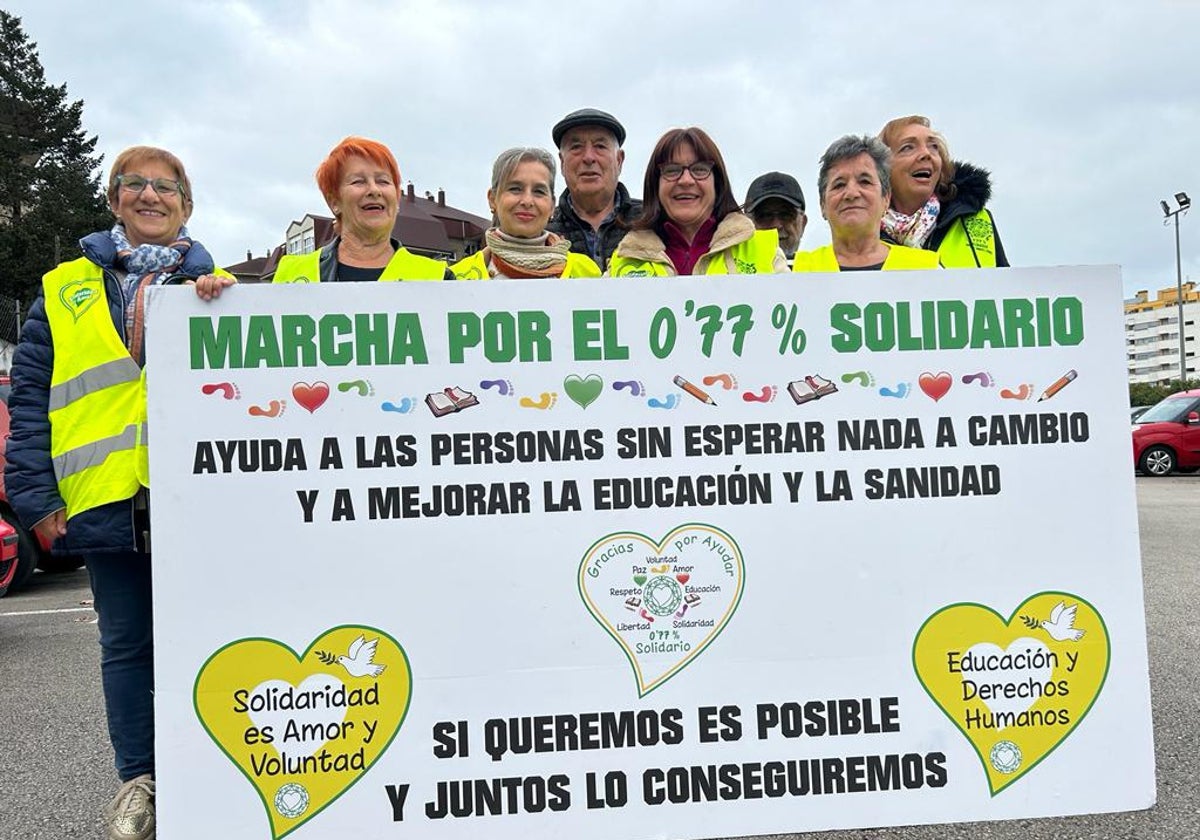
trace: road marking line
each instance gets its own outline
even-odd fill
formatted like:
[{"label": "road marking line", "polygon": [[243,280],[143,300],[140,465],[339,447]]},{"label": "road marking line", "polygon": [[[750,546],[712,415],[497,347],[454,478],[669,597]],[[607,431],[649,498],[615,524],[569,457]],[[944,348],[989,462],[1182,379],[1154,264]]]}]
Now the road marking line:
[{"label": "road marking line", "polygon": [[94,607],[78,607],[74,608],[68,608],[41,610],[35,610],[6,613],[0,613],[0,618],[57,614],[62,613],[85,612],[94,612]]}]

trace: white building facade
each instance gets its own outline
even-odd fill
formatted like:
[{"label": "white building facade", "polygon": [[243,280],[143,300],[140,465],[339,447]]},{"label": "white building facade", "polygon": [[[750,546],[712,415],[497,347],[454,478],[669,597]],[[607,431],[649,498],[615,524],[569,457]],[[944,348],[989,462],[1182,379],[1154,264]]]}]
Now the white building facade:
[{"label": "white building facade", "polygon": [[1139,291],[1134,298],[1125,301],[1125,322],[1128,378],[1130,383],[1163,384],[1180,379],[1179,341],[1180,329],[1183,329],[1186,372],[1186,379],[1200,378],[1197,374],[1196,349],[1200,341],[1200,292],[1196,291],[1194,283],[1183,283],[1183,324],[1180,325],[1177,288],[1171,287],[1160,290],[1152,300],[1146,291]]}]

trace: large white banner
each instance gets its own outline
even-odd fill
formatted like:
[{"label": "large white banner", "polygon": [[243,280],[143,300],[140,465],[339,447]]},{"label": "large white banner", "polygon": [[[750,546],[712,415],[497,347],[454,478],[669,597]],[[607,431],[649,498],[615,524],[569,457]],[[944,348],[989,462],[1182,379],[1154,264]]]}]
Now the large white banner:
[{"label": "large white banner", "polygon": [[1155,789],[1142,591],[1128,421],[1120,277],[1112,267],[760,277],[236,287],[208,305],[183,288],[154,291],[148,317],[160,837],[169,838],[597,838],[691,838],[1070,814],[1150,807]]}]

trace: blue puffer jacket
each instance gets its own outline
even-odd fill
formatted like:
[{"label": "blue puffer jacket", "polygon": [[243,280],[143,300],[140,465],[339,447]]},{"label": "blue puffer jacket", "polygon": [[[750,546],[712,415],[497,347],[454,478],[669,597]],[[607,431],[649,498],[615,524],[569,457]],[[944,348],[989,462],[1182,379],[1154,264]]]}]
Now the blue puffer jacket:
[{"label": "blue puffer jacket", "polygon": [[[49,392],[54,360],[54,345],[41,294],[31,308],[14,357],[10,400],[11,434],[7,448],[5,484],[11,506],[28,528],[65,506],[58,489],[50,454]],[[128,552],[139,548],[134,522],[134,507],[132,498],[82,512],[69,519],[66,536],[55,543],[55,551],[76,554]],[[116,249],[106,231],[87,236],[80,242],[85,258],[102,268],[111,317],[120,335],[125,339],[125,292],[115,267]],[[202,245],[194,242],[178,271],[166,282],[181,283],[214,271],[213,259]]]}]

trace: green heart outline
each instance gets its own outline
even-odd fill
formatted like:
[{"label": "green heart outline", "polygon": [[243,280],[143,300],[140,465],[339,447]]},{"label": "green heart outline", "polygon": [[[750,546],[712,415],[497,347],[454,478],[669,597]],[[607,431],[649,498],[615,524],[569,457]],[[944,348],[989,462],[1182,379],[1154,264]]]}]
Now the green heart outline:
[{"label": "green heart outline", "polygon": [[[954,725],[956,730],[964,736],[979,760],[991,794],[993,798],[1024,777],[1055,751],[1080,725],[1087,716],[1100,696],[1106,683],[1112,660],[1112,640],[1102,615],[1090,601],[1074,594],[1058,590],[1046,590],[1029,595],[1013,611],[1007,619],[992,607],[975,602],[958,602],[941,607],[925,619],[914,638],[911,657],[914,672],[920,685],[937,707]],[[1019,775],[994,790],[991,789],[991,780],[983,754],[965,732],[953,715],[941,703],[925,683],[917,666],[917,644],[926,626],[941,613],[962,606],[977,607],[993,615],[1009,629],[1023,608],[1031,601],[1044,595],[1048,595],[1074,600],[1087,605],[1099,620],[1107,642],[1105,667],[1092,700],[1068,729],[1046,750],[1044,754],[1031,764]]]},{"label": "green heart outline", "polygon": [[617,536],[639,537],[654,548],[656,553],[661,558],[664,549],[675,535],[690,528],[706,528],[718,533],[732,545],[737,552],[739,575],[739,587],[736,597],[732,600],[724,618],[704,643],[689,654],[687,661],[676,666],[644,690],[637,679],[639,699],[646,696],[669,681],[698,659],[700,655],[721,635],[736,613],[744,594],[746,573],[744,556],[740,545],[727,531],[709,523],[697,522],[688,522],[670,529],[659,542],[638,531],[626,530],[609,533],[592,542],[582,554],[577,575],[577,588],[580,597],[589,614],[619,646],[637,677],[637,664],[631,655],[624,641],[602,617],[593,608],[584,588],[584,581],[587,558],[596,546]]},{"label": "green heart outline", "polygon": [[[84,313],[98,300],[104,295],[98,280],[75,280],[63,285],[59,293],[59,297],[64,306],[73,316],[74,321],[78,322]],[[95,292],[80,304],[69,299],[68,294],[75,287]]]},{"label": "green heart outline", "polygon": [[403,658],[409,677],[409,688],[404,709],[391,736],[373,760],[365,766],[361,774],[322,806],[313,811],[277,837],[272,833],[274,840],[280,840],[300,828],[326,809],[364,778],[371,769],[387,751],[401,730],[410,710],[413,691],[413,683],[411,662],[405,649],[391,634],[369,625],[344,624],[329,628],[317,634],[302,654],[297,655],[291,647],[275,639],[261,636],[238,639],[227,643],[209,656],[198,671],[193,687],[193,709],[197,718],[210,738],[247,780],[262,802],[267,818],[269,831],[272,825],[271,805],[249,774],[226,748],[208,726],[200,712],[198,699],[200,680],[210,662],[227,649],[244,642],[259,641],[275,645],[295,658],[298,664],[303,662],[319,641],[335,631],[346,629],[365,630],[387,638],[394,644]]}]

